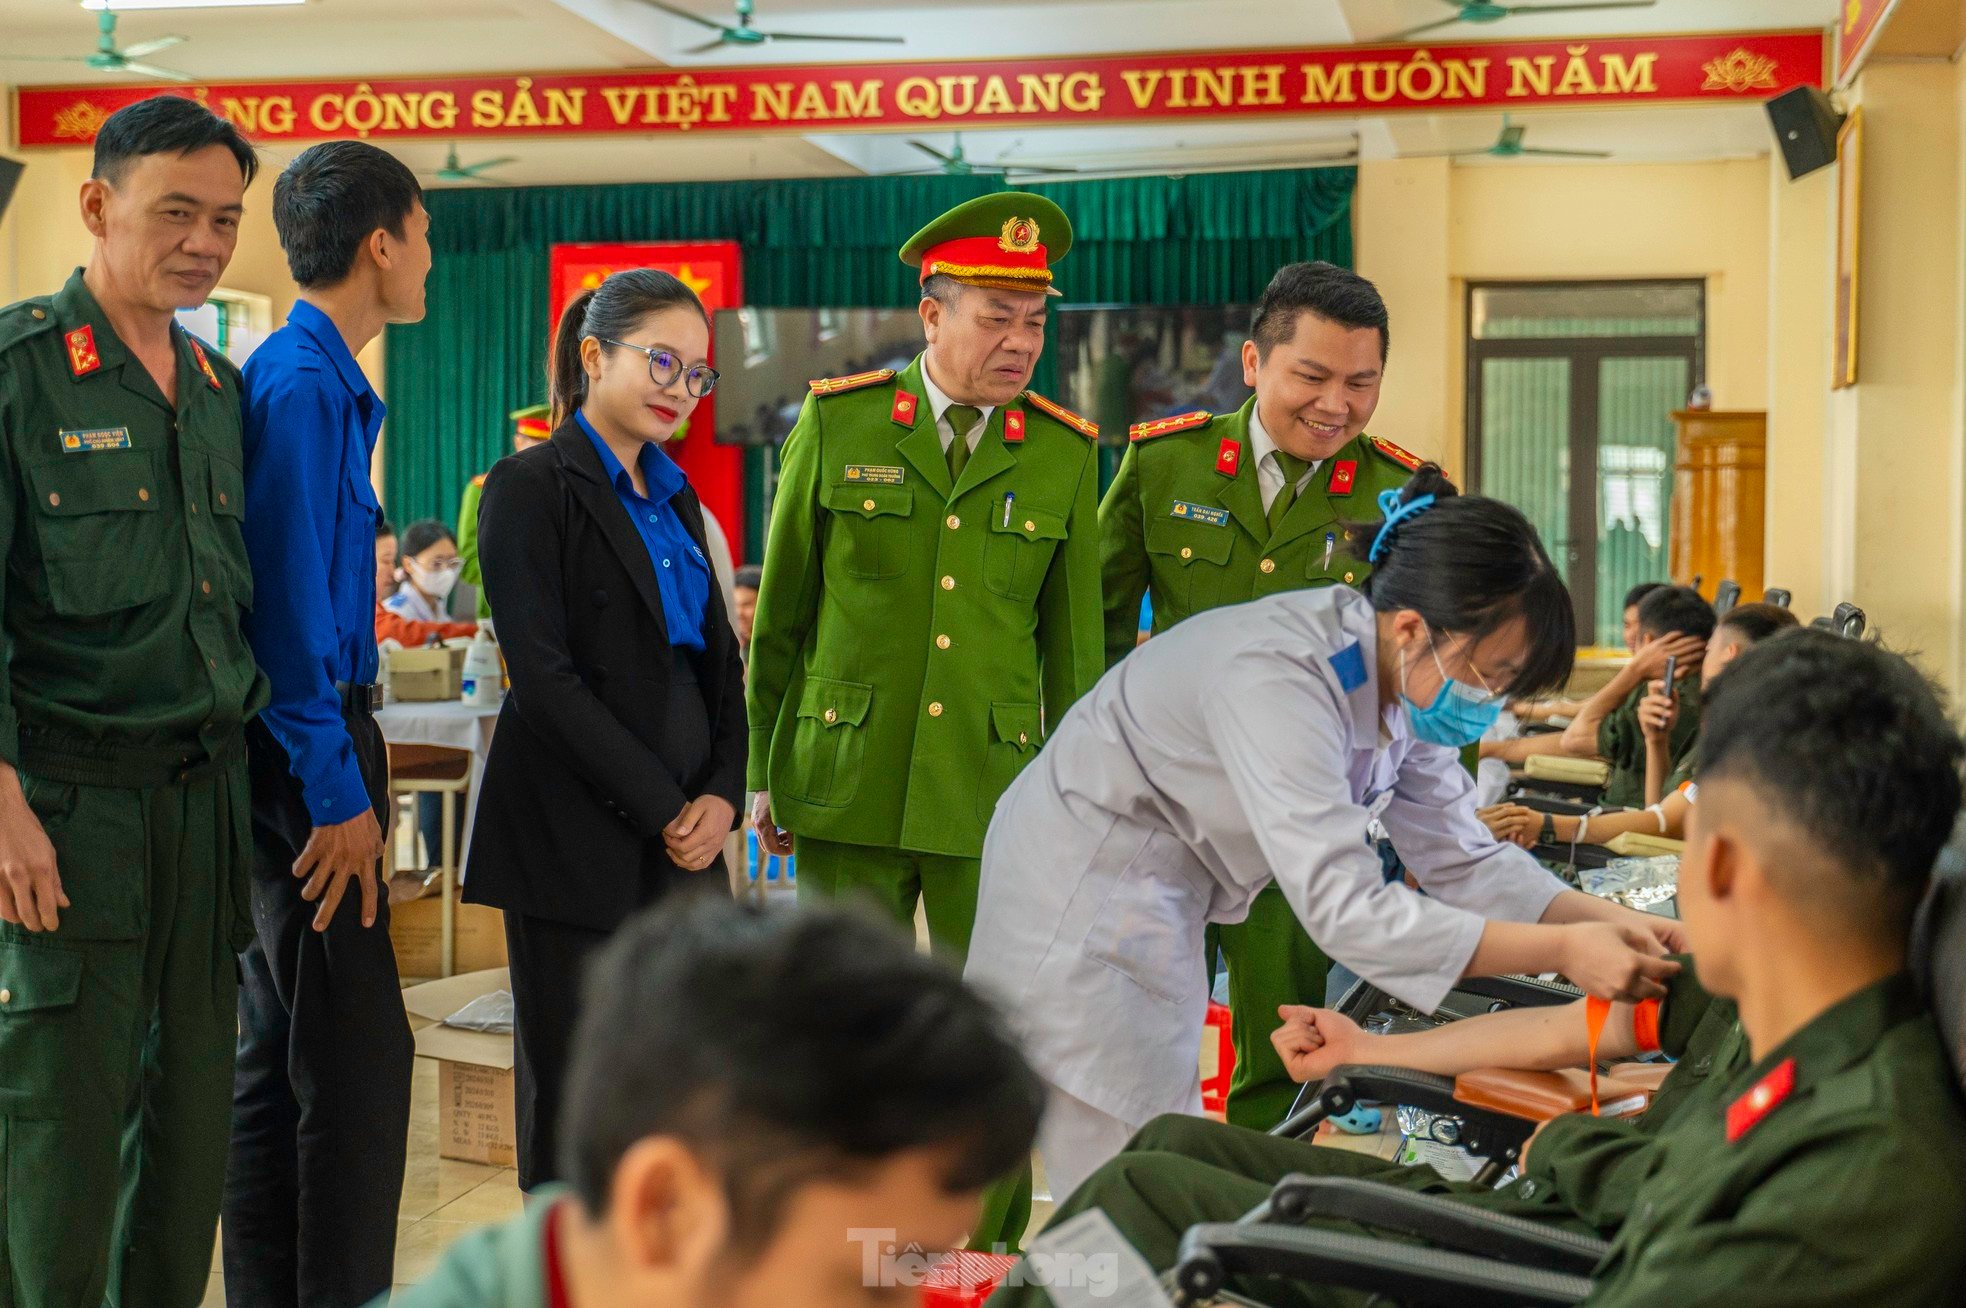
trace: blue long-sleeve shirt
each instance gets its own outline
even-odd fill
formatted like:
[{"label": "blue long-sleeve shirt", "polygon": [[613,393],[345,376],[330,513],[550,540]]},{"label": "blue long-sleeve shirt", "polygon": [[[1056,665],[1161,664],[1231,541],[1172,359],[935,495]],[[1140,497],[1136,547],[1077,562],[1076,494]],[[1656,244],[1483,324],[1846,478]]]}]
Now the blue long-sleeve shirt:
[{"label": "blue long-sleeve shirt", "polygon": [[370,809],[370,800],[344,719],[336,682],[370,683],[376,679],[374,530],[381,512],[369,479],[370,459],[386,410],[327,314],[302,300],[245,364],[245,541],[254,576],[255,604],[244,622],[247,639],[271,683],[271,700],[260,719],[286,751],[310,816],[317,826],[347,821]]},{"label": "blue long-sleeve shirt", "polygon": [[654,443],[644,443],[637,459],[650,495],[637,494],[625,468],[582,413],[574,416],[598,453],[609,482],[642,540],[654,566],[671,648],[705,649],[703,630],[710,585],[710,565],[669,501],[686,486],[686,477],[678,465]]}]

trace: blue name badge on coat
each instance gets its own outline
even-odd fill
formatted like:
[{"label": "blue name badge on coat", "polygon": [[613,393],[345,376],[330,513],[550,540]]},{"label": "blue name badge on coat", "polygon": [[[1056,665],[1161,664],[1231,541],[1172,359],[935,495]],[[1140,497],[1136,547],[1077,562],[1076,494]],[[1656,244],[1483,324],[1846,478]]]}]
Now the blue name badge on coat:
[{"label": "blue name badge on coat", "polygon": [[1227,509],[1177,500],[1172,505],[1170,516],[1177,519],[1197,522],[1211,526],[1224,526],[1230,521]]},{"label": "blue name badge on coat", "polygon": [[67,454],[87,453],[109,450],[131,448],[131,436],[127,427],[104,429],[76,430],[61,429],[58,434],[62,450]]},{"label": "blue name badge on coat", "polygon": [[1342,691],[1348,694],[1365,685],[1367,678],[1361,645],[1355,642],[1328,659],[1338,678]]}]

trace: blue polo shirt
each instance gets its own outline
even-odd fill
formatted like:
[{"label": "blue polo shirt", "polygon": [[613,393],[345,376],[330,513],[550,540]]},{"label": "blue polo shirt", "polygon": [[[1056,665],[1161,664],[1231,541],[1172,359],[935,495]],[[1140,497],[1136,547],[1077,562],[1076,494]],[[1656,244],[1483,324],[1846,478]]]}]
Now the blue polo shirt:
[{"label": "blue polo shirt", "polygon": [[671,647],[704,650],[703,630],[711,580],[709,563],[670,501],[688,485],[684,472],[654,443],[643,443],[637,460],[650,494],[647,498],[636,492],[628,472],[583,414],[574,415],[599,456],[607,478],[647,550],[656,575]]},{"label": "blue polo shirt", "polygon": [[271,701],[259,718],[287,753],[310,817],[317,826],[346,822],[371,808],[335,682],[373,683],[377,674],[374,531],[381,512],[369,479],[370,460],[386,410],[329,317],[303,300],[245,364],[244,443],[246,500],[242,528],[254,580],[254,603],[244,622],[245,634],[271,685]]}]

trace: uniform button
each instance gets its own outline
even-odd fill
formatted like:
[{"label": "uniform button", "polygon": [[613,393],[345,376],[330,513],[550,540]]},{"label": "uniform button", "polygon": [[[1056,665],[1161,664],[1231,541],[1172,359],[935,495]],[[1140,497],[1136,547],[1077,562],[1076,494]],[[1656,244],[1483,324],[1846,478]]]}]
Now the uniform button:
[{"label": "uniform button", "polygon": [[229,504],[229,496],[225,493],[221,492],[218,497],[221,505],[223,508]]},{"label": "uniform button", "polygon": [[947,517],[946,522],[947,527],[952,530],[958,529],[961,524],[960,518],[956,515],[952,514]]},{"label": "uniform button", "polygon": [[45,320],[46,316],[46,312],[42,309],[36,308],[31,311],[31,316],[37,321]]},{"label": "uniform button", "polygon": [[1185,560],[1193,558],[1193,549],[1189,547],[1183,547],[1180,552],[1180,557]]},{"label": "uniform button", "polygon": [[949,649],[952,643],[950,637],[946,634],[942,634],[937,636],[935,643],[938,649],[945,650]]},{"label": "uniform button", "polygon": [[942,715],[943,711],[943,705],[939,702],[932,702],[928,707],[928,712],[931,717],[938,717]]},{"label": "uniform button", "polygon": [[209,595],[212,593],[212,584],[207,580],[201,583],[201,589],[204,594]]},{"label": "uniform button", "polygon": [[1274,572],[1276,567],[1274,559],[1270,558],[1264,558],[1259,565],[1259,570],[1265,574],[1270,574]]},{"label": "uniform button", "polygon": [[837,720],[837,711],[831,708],[827,708],[823,714],[823,720],[828,724],[834,724]]},{"label": "uniform button", "polygon": [[863,501],[863,510],[871,512],[876,508],[876,502],[870,498]]},{"label": "uniform button", "polygon": [[11,991],[7,989],[0,989],[0,1004],[10,1004],[12,998]]},{"label": "uniform button", "polygon": [[208,657],[208,667],[214,671],[216,668],[216,659]]},{"label": "uniform button", "polygon": [[138,497],[141,502],[148,502],[150,498],[150,494],[147,488],[140,488],[138,492]]},{"label": "uniform button", "polygon": [[52,493],[48,496],[50,505],[58,507],[61,502],[61,496],[57,493]]},{"label": "uniform button", "polygon": [[1532,1180],[1524,1182],[1521,1187],[1521,1192],[1524,1198],[1533,1198],[1536,1191],[1536,1183]]},{"label": "uniform button", "polygon": [[941,580],[940,585],[946,591],[952,591],[955,587],[956,583],[953,577],[945,575]]},{"label": "uniform button", "polygon": [[1350,570],[1343,574],[1343,579],[1346,584],[1352,584],[1355,578],[1355,573]]},{"label": "uniform button", "polygon": [[662,565],[666,570],[672,566],[672,561],[665,557],[662,561]]},{"label": "uniform button", "polygon": [[1024,529],[1027,533],[1035,531],[1035,523],[1031,520],[1026,520],[1023,525]]},{"label": "uniform button", "polygon": [[192,515],[196,515],[198,512],[198,507],[195,502],[191,502],[189,506],[189,510]]},{"label": "uniform button", "polygon": [[1028,743],[1028,733],[1020,732],[1018,739],[1020,746]]}]

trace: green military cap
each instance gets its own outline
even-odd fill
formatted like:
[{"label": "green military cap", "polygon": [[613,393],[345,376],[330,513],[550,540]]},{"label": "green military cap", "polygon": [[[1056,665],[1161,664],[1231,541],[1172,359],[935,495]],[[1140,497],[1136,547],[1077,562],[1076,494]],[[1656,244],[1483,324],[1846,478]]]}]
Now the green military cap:
[{"label": "green military cap", "polygon": [[921,282],[940,274],[965,284],[1015,291],[1060,294],[1052,285],[1051,264],[1065,257],[1073,241],[1072,224],[1062,209],[1049,199],[1028,192],[1000,192],[965,201],[928,224],[906,242],[899,253],[902,263],[921,269]]},{"label": "green military cap", "polygon": [[507,417],[514,425],[514,435],[543,441],[551,437],[550,404],[537,404],[512,411]]}]

